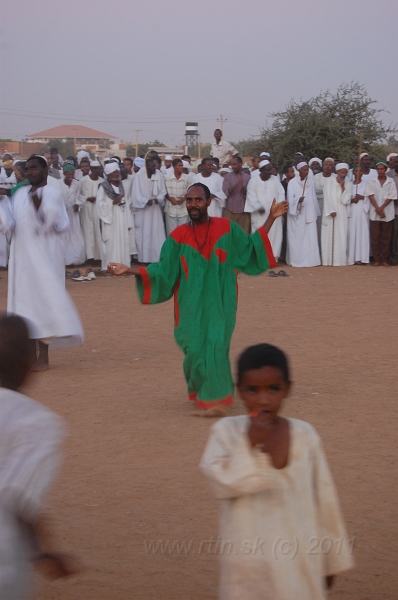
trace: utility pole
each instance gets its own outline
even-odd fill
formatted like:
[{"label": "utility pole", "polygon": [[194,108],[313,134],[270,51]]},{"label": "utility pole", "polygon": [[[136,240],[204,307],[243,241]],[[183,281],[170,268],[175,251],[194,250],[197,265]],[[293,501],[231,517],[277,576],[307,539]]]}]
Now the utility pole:
[{"label": "utility pole", "polygon": [[138,133],[143,130],[136,129],[138,130],[135,130],[136,134],[136,140],[135,155],[136,159],[138,156]]},{"label": "utility pole", "polygon": [[217,120],[220,124],[220,128],[223,135],[223,127],[224,123],[228,120],[225,118],[224,120],[222,115],[220,115],[220,119],[217,119]]}]

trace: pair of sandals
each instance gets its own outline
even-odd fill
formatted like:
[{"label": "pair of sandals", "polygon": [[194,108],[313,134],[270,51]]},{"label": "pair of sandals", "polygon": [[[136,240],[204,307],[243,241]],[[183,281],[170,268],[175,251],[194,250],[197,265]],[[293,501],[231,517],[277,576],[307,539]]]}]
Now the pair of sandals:
[{"label": "pair of sandals", "polygon": [[288,277],[288,275],[285,270],[280,270],[277,274],[275,271],[271,270],[268,272],[268,276],[271,277],[277,277],[279,276],[284,277]]}]

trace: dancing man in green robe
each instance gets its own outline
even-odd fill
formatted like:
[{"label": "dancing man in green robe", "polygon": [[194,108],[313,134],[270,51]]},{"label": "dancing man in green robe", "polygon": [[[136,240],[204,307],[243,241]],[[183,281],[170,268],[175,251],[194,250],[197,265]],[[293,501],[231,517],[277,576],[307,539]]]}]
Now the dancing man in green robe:
[{"label": "dancing man in green robe", "polygon": [[225,218],[211,217],[207,213],[211,202],[211,195],[207,186],[198,183],[191,186],[187,192],[186,205],[192,223],[177,227],[163,244],[159,262],[151,264],[147,267],[130,267],[112,262],[108,267],[109,272],[116,275],[135,274],[140,301],[144,304],[152,304],[167,301],[174,295],[175,323],[175,339],[185,355],[183,366],[189,397],[199,409],[204,409],[209,417],[222,413],[222,407],[232,405],[234,387],[229,360],[230,342],[236,322],[237,298],[237,275],[239,271],[251,275],[257,275],[276,265],[267,233],[276,219],[287,212],[287,202],[273,203],[265,225],[251,235],[246,235],[241,227]]}]

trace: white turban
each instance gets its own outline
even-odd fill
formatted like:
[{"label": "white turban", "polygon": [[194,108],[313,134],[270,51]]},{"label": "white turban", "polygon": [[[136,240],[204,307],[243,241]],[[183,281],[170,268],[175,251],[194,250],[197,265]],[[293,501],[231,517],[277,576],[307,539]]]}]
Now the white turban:
[{"label": "white turban", "polygon": [[[305,166],[308,166],[307,162],[303,161],[299,163],[298,162],[297,169],[298,170],[299,170]],[[297,152],[296,154],[298,154]]]},{"label": "white turban", "polygon": [[334,167],[335,162],[333,158],[331,157],[327,157],[326,159],[325,157],[324,163],[328,162],[332,162]]},{"label": "white turban", "polygon": [[301,152],[295,152],[295,155],[302,155],[300,156],[304,157],[303,153]]},{"label": "white turban", "polygon": [[105,165],[104,170],[105,174],[108,175],[116,171],[119,171],[120,173],[120,167],[118,163],[116,162],[110,162]]},{"label": "white turban", "polygon": [[164,160],[172,161],[173,160],[171,155],[165,155]]},{"label": "white turban", "polygon": [[335,168],[336,171],[338,171],[342,169],[346,169],[348,172],[349,168],[349,165],[346,163],[338,163]]},{"label": "white turban", "polygon": [[369,153],[365,152],[363,152],[362,154],[361,152],[359,159],[360,157],[360,161],[364,156],[369,156]]},{"label": "white turban", "polygon": [[396,158],[394,157],[398,156],[398,154],[396,153],[390,153],[387,157],[387,159],[386,157],[387,162],[392,158]]},{"label": "white turban", "polygon": [[266,152],[261,152],[260,154],[260,158],[262,156],[268,156],[270,159],[270,153]]},{"label": "white turban", "polygon": [[87,151],[81,150],[79,152],[78,150],[77,156],[76,156],[78,164],[80,165],[80,163],[83,158],[88,158],[90,161],[90,155]]},{"label": "white turban", "polygon": [[260,169],[265,166],[271,163],[269,162],[271,161],[265,160],[264,160],[259,163],[259,169]]},{"label": "white turban", "polygon": [[90,167],[100,167],[101,165],[99,161],[97,160],[91,160],[90,163]]},{"label": "white turban", "polygon": [[191,169],[190,163],[188,161],[182,160],[183,166],[183,168],[185,168],[189,170]]},{"label": "white turban", "polygon": [[321,167],[322,165],[322,160],[316,157],[315,157],[311,159],[310,158],[309,165],[310,167],[314,162],[318,162],[320,165]]},{"label": "white turban", "polygon": [[135,157],[133,162],[135,166],[139,168],[143,168],[145,164],[145,162],[144,158],[139,157]]},{"label": "white turban", "polygon": [[225,168],[221,168],[219,172],[220,173],[230,173],[231,171],[231,169],[224,167]]}]

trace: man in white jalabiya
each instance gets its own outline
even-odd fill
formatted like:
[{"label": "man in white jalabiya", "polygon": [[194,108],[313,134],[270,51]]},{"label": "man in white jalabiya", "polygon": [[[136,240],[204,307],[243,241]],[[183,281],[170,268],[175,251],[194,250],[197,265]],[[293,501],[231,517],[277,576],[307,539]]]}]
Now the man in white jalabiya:
[{"label": "man in white jalabiya", "polygon": [[351,203],[352,191],[352,183],[346,179],[350,166],[346,163],[338,163],[335,168],[337,177],[328,179],[324,186],[324,203],[322,219],[321,247],[322,255],[322,264],[328,266],[347,266],[348,221],[348,212]]},{"label": "man in white jalabiya", "polygon": [[166,189],[163,174],[156,167],[153,153],[148,153],[145,164],[135,176],[133,184],[133,199],[132,204],[135,216],[135,238],[137,247],[138,261],[144,263],[159,262],[161,248],[166,238],[163,217],[163,208],[165,203]]},{"label": "man in white jalabiya", "polygon": [[359,160],[360,158],[360,163],[362,167],[362,179],[365,183],[377,177],[378,174],[376,169],[371,168],[371,158],[368,152],[364,152],[360,154]]},{"label": "man in white jalabiya", "polygon": [[210,191],[212,200],[210,205],[208,208],[208,215],[211,217],[222,217],[223,209],[225,206],[226,196],[223,190],[223,178],[217,173],[213,172],[213,160],[210,158],[204,158],[201,162],[202,168],[201,172],[195,175],[191,175],[191,185],[195,183],[201,183],[207,186]]},{"label": "man in white jalabiya", "polygon": [[311,158],[308,164],[309,164],[310,169],[315,177],[318,174],[322,172],[322,161],[320,158],[314,157],[315,158]]},{"label": "man in white jalabiya", "polygon": [[317,230],[317,218],[320,214],[318,202],[316,197],[313,179],[309,175],[309,165],[304,161],[297,164],[298,175],[289,181],[287,192],[287,198],[289,205],[289,209],[287,215],[287,251],[286,260],[289,265],[295,267],[312,267],[320,265],[320,257]]},{"label": "man in white jalabiya", "polygon": [[100,175],[102,168],[98,160],[92,160],[90,163],[90,173],[82,178],[79,183],[79,201],[82,207],[80,215],[85,245],[86,262],[96,261],[97,262],[101,260],[101,239],[100,222],[96,199],[99,186],[104,180]]},{"label": "man in white jalabiya", "polygon": [[331,177],[335,177],[334,169],[335,165],[334,158],[329,157],[324,160],[322,168],[322,172],[319,172],[314,175],[314,180],[315,190],[320,210],[320,215],[317,220],[318,236],[320,244],[321,238],[321,229],[322,219],[324,200],[323,189],[326,181]]},{"label": "man in white jalabiya", "polygon": [[173,173],[174,169],[172,163],[173,159],[172,155],[165,155],[164,160],[164,166],[161,167],[161,172],[165,175],[169,173]]},{"label": "man in white jalabiya", "polygon": [[32,349],[35,359],[33,370],[38,371],[48,369],[48,349],[68,347],[82,344],[84,335],[79,316],[65,288],[64,245],[63,236],[70,226],[61,191],[57,186],[47,184],[48,165],[44,157],[34,155],[26,161],[26,176],[30,183],[15,192],[11,207],[0,201],[0,232],[12,234],[10,254],[7,309],[9,313],[19,314],[29,322]]},{"label": "man in white jalabiya", "polygon": [[367,183],[362,181],[362,169],[360,165],[356,165],[353,170],[353,182],[351,198],[350,213],[348,220],[348,244],[347,265],[360,264],[368,264],[370,255],[370,230],[369,220],[370,202],[369,198],[366,194]]},{"label": "man in white jalabiya", "polygon": [[[251,234],[263,226],[269,215],[273,200],[275,199],[277,203],[285,201],[285,193],[278,177],[272,175],[272,164],[267,160],[262,160],[259,166],[260,176],[250,178],[247,187],[246,201],[244,211],[246,213],[251,213]],[[283,219],[279,216],[274,222],[269,231],[268,235],[276,261],[278,261],[281,252],[283,233]]]},{"label": "man in white jalabiya", "polygon": [[59,180],[59,184],[62,194],[69,220],[69,229],[65,235],[65,265],[82,265],[85,261],[85,246],[83,232],[81,226],[79,213],[81,205],[79,197],[79,182],[74,179],[75,168],[70,164],[65,164],[63,168],[63,178]]},{"label": "man in white jalabiya", "polygon": [[102,270],[106,270],[109,262],[120,262],[130,265],[129,237],[129,230],[132,226],[131,213],[125,198],[125,193],[120,173],[120,167],[118,162],[110,162],[105,165],[104,170],[106,178],[99,186],[96,201],[99,218],[102,220],[102,239],[103,245],[102,266]]}]

